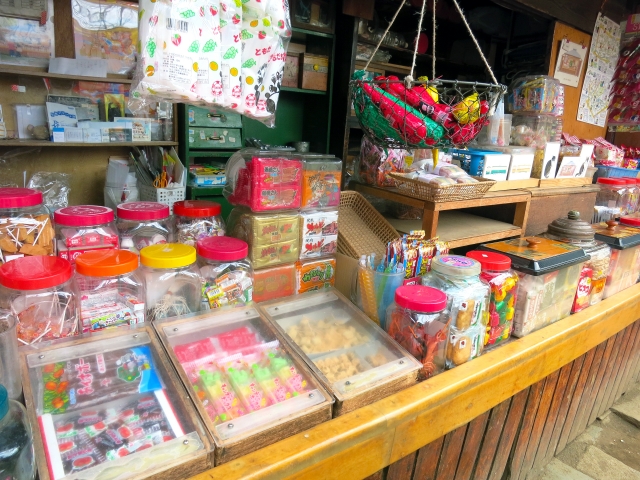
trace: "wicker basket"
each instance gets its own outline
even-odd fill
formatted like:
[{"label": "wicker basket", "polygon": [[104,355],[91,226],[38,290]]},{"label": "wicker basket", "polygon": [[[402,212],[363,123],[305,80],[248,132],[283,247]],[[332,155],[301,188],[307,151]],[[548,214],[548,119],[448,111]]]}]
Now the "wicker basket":
[{"label": "wicker basket", "polygon": [[362,255],[368,255],[375,252],[380,260],[385,255],[387,243],[399,237],[398,233],[380,213],[360,194],[354,191],[342,191],[340,199],[339,218],[338,252],[353,258],[358,258]]},{"label": "wicker basket", "polygon": [[396,182],[397,187],[399,191],[408,196],[424,200],[435,202],[442,202],[468,200],[475,199],[483,197],[496,182],[482,177],[475,177],[480,183],[458,184],[439,186],[427,183],[417,179],[409,178],[411,174],[388,173]]}]

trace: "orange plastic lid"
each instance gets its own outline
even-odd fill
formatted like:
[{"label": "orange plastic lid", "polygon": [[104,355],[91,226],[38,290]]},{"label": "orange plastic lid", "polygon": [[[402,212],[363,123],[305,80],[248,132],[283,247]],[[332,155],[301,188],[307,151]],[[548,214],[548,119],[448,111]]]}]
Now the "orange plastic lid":
[{"label": "orange plastic lid", "polygon": [[79,274],[94,277],[105,277],[123,275],[135,271],[139,265],[139,260],[138,255],[127,250],[105,250],[101,249],[84,253],[78,256],[76,260],[76,270]]}]

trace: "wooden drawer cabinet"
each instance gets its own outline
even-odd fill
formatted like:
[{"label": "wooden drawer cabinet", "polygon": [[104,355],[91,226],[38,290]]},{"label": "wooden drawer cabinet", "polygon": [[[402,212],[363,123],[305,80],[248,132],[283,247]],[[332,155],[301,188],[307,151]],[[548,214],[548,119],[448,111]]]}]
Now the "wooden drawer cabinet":
[{"label": "wooden drawer cabinet", "polygon": [[208,108],[187,105],[187,118],[189,126],[208,127],[242,128],[241,115],[236,113],[230,113],[216,107]]},{"label": "wooden drawer cabinet", "polygon": [[218,128],[201,128],[203,127],[188,128],[188,143],[190,149],[228,149],[241,148],[242,144],[242,130],[237,128],[228,128],[224,127]]}]

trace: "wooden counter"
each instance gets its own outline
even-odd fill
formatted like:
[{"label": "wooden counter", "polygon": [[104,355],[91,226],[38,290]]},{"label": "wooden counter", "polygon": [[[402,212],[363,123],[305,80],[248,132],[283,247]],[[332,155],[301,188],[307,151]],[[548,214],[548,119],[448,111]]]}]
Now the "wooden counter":
[{"label": "wooden counter", "polygon": [[275,444],[193,477],[198,480],[213,479],[259,478],[336,479],[383,478],[379,471],[390,464],[386,479],[412,478],[417,479],[500,478],[508,465],[513,478],[523,478],[535,465],[540,465],[579,433],[618,397],[636,377],[639,365],[640,319],[640,284],[635,286],[577,314],[485,354],[479,358],[375,403],[320,425]]}]

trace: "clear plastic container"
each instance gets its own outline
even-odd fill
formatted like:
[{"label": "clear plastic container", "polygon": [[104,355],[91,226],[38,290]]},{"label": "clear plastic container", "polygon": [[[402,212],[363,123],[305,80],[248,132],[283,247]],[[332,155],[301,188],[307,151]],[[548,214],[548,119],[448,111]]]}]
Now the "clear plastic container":
[{"label": "clear plastic container", "polygon": [[0,264],[13,259],[25,256],[55,255],[55,243],[54,239],[55,233],[49,212],[44,205],[42,192],[33,189],[23,188],[0,188]]},{"label": "clear plastic container", "polygon": [[548,142],[555,141],[558,128],[558,117],[550,115],[530,114],[514,114],[512,119],[511,140],[512,145],[526,146],[536,148],[544,148]]},{"label": "clear plastic container", "polygon": [[431,264],[431,271],[422,278],[423,285],[429,286],[445,292],[447,296],[447,308],[450,312],[451,320],[446,348],[446,368],[453,368],[481,355],[483,349],[488,318],[488,306],[490,291],[488,283],[480,278],[481,268],[480,263],[470,258],[456,255],[444,255],[434,257]]},{"label": "clear plastic container", "polygon": [[637,212],[638,210],[640,198],[640,189],[637,185],[635,178],[626,178],[622,179],[626,182],[626,190],[623,196],[623,201],[624,203],[623,210],[625,210],[627,215],[631,215]]},{"label": "clear plastic container", "polygon": [[78,297],[73,280],[73,267],[68,261],[58,257],[41,256],[19,258],[0,266],[1,301],[3,308],[9,308],[18,320],[17,331],[18,340],[23,346],[49,340],[77,335],[79,331],[78,318]]},{"label": "clear plastic container", "polygon": [[597,183],[600,188],[596,197],[596,206],[606,207],[610,209],[617,208],[620,210],[620,215],[626,215],[627,213],[625,206],[626,182],[625,180],[617,178],[604,178],[602,177],[597,179]]},{"label": "clear plastic container", "polygon": [[[0,311],[0,384],[4,385],[8,392],[9,398],[20,401],[22,396],[22,383],[20,374],[20,370],[16,364],[16,360],[18,357],[17,322],[16,317],[8,311]],[[0,466],[0,473],[2,469]]]},{"label": "clear plastic container", "polygon": [[492,346],[500,343],[510,338],[512,330],[517,296],[518,276],[511,268],[511,259],[505,255],[489,252],[474,250],[465,254],[480,263],[482,271],[480,277],[489,284],[491,291],[489,302],[489,315],[484,342],[485,346]]},{"label": "clear plastic container", "polygon": [[155,202],[129,202],[118,205],[116,225],[120,239],[120,248],[132,251],[137,254],[142,248],[152,245],[169,243],[173,241],[173,223],[170,216],[169,206]]},{"label": "clear plastic container", "polygon": [[339,205],[342,173],[342,161],[336,158],[332,155],[307,154],[303,156],[302,188],[301,209],[315,208],[336,207]]},{"label": "clear plastic container", "polygon": [[517,78],[512,82],[510,94],[508,98],[508,108],[514,114],[522,112],[540,113],[547,114],[557,113],[558,104],[560,99],[561,91],[559,81],[551,77],[542,75],[534,75]]},{"label": "clear plastic container", "polygon": [[613,220],[594,226],[596,239],[605,243],[611,247],[611,259],[603,295],[605,299],[636,284],[640,275],[640,219],[636,217],[622,217],[619,224]]},{"label": "clear plastic container", "polygon": [[296,293],[302,293],[329,288],[334,286],[335,282],[336,262],[336,258],[325,258],[327,259],[300,261],[296,263]]},{"label": "clear plastic container", "polygon": [[247,243],[239,239],[228,237],[210,237],[198,241],[196,247],[200,272],[204,280],[203,295],[210,309],[232,306],[232,307],[241,307],[251,304],[253,297],[253,270],[248,257],[248,247]]},{"label": "clear plastic container", "polygon": [[4,480],[34,480],[36,472],[32,433],[26,410],[19,402],[9,398],[6,388],[0,384],[0,474]]},{"label": "clear plastic container", "polygon": [[387,309],[393,302],[396,289],[403,285],[405,278],[405,271],[395,272],[380,272],[359,264],[353,272],[351,287],[351,301],[360,308],[369,318],[388,332],[387,313]]},{"label": "clear plastic container", "polygon": [[295,293],[296,283],[296,269],[295,264],[290,264],[277,266],[254,271],[254,281],[253,298],[254,302],[262,302],[292,295]]},{"label": "clear plastic container", "polygon": [[512,335],[518,337],[524,336],[570,315],[583,265],[590,258],[581,247],[545,238],[532,237],[525,239],[515,239],[483,245],[479,248],[484,251],[493,251],[507,255],[511,260],[513,269],[518,273],[519,281]]},{"label": "clear plastic container", "polygon": [[55,211],[54,215],[55,231],[58,256],[74,263],[77,256],[85,252],[97,249],[116,249],[119,244],[118,234],[115,224],[113,210],[106,207],[91,205],[81,205],[62,208]]},{"label": "clear plastic container", "polygon": [[318,210],[316,211],[301,212],[300,217],[301,243],[300,252],[300,259],[318,258],[337,254],[338,230],[338,210]]},{"label": "clear plastic container", "polygon": [[419,378],[425,379],[445,371],[445,352],[449,330],[449,312],[446,308],[447,304],[447,295],[443,292],[434,288],[418,285],[407,285],[396,288],[394,302],[388,308],[386,314],[387,333],[418,360],[422,365]]},{"label": "clear plastic container", "polygon": [[203,238],[214,236],[225,236],[225,225],[221,215],[221,205],[217,203],[203,200],[185,200],[174,203],[173,209],[175,225],[175,242],[195,247],[197,241]]},{"label": "clear plastic container", "polygon": [[81,255],[76,260],[76,282],[80,296],[80,321],[83,332],[91,332],[104,329],[141,323],[145,322],[145,304],[146,294],[143,279],[138,269],[139,265],[138,255],[127,250],[90,251]]},{"label": "clear plastic container", "polygon": [[204,281],[196,264],[197,257],[195,248],[187,245],[173,243],[162,245],[155,245],[143,248],[140,253],[141,270],[144,280],[146,294],[147,322],[165,318],[188,314],[200,311],[203,307],[202,289]]}]

